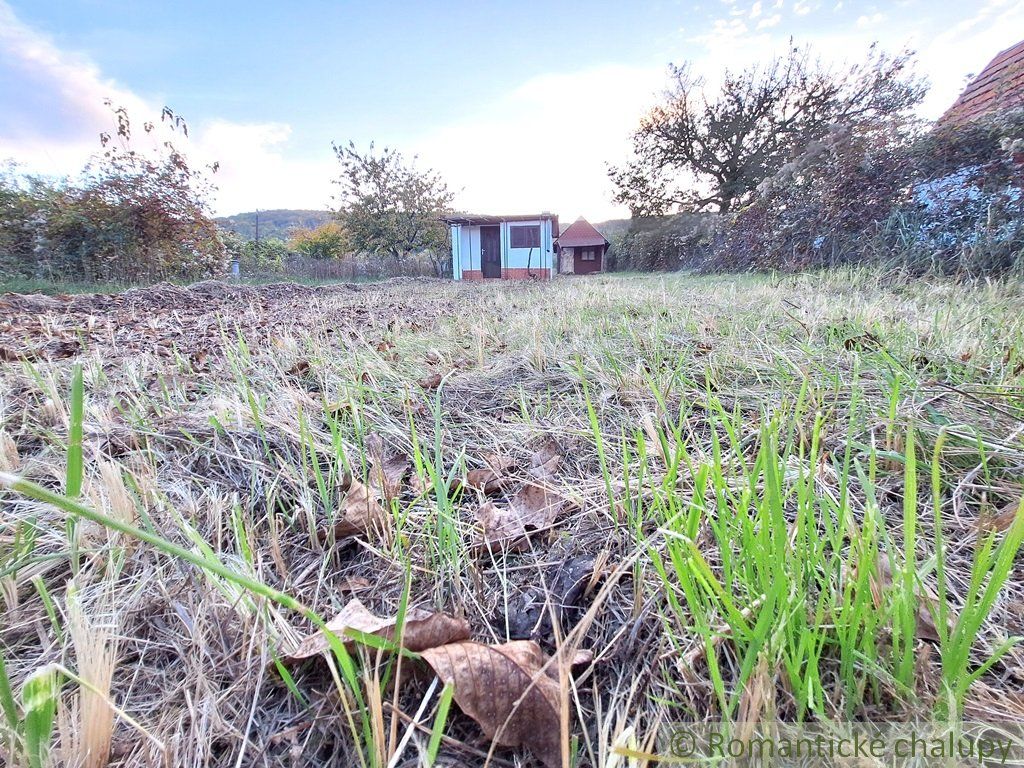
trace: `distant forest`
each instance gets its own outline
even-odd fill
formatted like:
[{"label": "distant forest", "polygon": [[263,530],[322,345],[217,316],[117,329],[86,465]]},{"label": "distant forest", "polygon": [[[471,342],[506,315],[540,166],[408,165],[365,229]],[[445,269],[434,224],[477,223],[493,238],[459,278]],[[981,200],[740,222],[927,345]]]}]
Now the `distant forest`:
[{"label": "distant forest", "polygon": [[296,230],[307,229],[314,229],[334,218],[334,213],[324,210],[282,209],[240,213],[230,216],[215,218],[215,222],[221,229],[232,232],[247,240],[255,239],[257,216],[259,223],[259,234],[261,239],[272,239],[287,240]]}]

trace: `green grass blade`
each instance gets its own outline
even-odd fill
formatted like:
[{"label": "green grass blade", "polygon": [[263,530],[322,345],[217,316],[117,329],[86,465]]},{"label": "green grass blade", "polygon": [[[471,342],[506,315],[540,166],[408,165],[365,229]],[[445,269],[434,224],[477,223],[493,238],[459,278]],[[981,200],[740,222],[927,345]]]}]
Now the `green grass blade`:
[{"label": "green grass blade", "polygon": [[82,489],[84,468],[83,463],[84,384],[82,367],[80,363],[74,367],[72,382],[70,413],[70,425],[68,442],[65,493],[70,498],[77,498],[80,494]]},{"label": "green grass blade", "polygon": [[427,749],[427,767],[431,768],[436,761],[452,701],[454,693],[454,685],[448,682],[442,690],[437,713],[434,720]]}]

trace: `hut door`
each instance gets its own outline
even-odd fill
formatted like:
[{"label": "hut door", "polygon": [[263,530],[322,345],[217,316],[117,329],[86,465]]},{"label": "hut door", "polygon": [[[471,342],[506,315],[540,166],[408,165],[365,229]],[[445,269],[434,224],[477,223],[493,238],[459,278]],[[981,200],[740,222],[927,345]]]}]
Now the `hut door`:
[{"label": "hut door", "polygon": [[483,278],[501,278],[501,261],[500,228],[496,226],[482,226],[480,230],[481,268]]}]

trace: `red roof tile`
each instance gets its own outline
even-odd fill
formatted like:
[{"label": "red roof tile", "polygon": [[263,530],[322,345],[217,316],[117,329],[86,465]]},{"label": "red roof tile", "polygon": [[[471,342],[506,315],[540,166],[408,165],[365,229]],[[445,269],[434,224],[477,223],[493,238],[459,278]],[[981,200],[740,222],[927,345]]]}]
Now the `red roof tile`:
[{"label": "red roof tile", "polygon": [[940,118],[940,122],[959,122],[971,120],[989,112],[1015,107],[1024,106],[1024,40],[1000,53],[988,64],[980,74],[971,81],[949,110]]},{"label": "red roof tile", "polygon": [[576,247],[608,245],[607,239],[587,221],[581,216],[558,237],[558,243],[560,247]]}]

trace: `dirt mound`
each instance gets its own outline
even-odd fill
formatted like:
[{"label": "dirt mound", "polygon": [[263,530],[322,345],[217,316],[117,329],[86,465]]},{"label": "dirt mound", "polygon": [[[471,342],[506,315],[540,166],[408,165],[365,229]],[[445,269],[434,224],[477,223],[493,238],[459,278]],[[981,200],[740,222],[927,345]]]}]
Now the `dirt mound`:
[{"label": "dirt mound", "polygon": [[251,287],[212,280],[207,280],[190,285],[186,290],[191,294],[202,296],[211,299],[232,299],[251,298],[257,293]]},{"label": "dirt mound", "polygon": [[28,294],[6,293],[0,296],[0,311],[16,313],[42,313],[57,310],[61,310],[67,305],[68,297],[62,296],[58,298],[41,294]]},{"label": "dirt mound", "polygon": [[354,284],[348,283],[319,286],[311,286],[303,284],[281,282],[264,285],[256,289],[260,297],[266,300],[277,301],[285,301],[300,298],[308,298],[318,295],[328,295],[358,291],[359,287]]},{"label": "dirt mound", "polygon": [[200,361],[219,356],[225,338],[234,337],[236,331],[257,344],[277,340],[290,333],[302,334],[326,321],[329,328],[366,327],[367,319],[363,291],[387,296],[386,305],[374,314],[375,321],[389,322],[398,316],[423,313],[422,307],[411,313],[398,307],[388,287],[408,283],[409,278],[362,286],[347,283],[318,286],[283,282],[254,287],[209,279],[184,287],[165,282],[112,294],[85,294],[58,297],[10,294],[0,297],[0,363],[27,360],[61,360],[100,350],[107,359],[150,353],[166,358],[181,354]]}]

